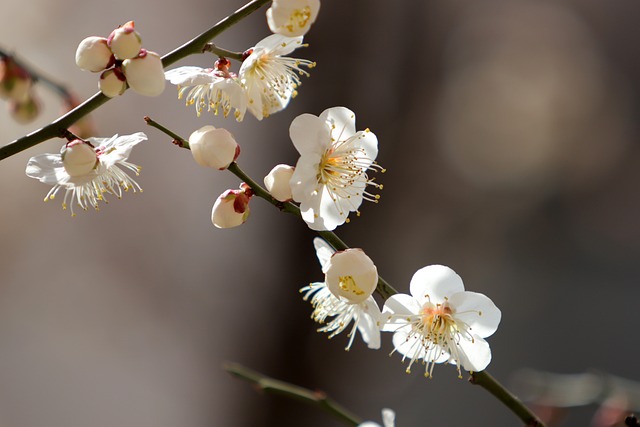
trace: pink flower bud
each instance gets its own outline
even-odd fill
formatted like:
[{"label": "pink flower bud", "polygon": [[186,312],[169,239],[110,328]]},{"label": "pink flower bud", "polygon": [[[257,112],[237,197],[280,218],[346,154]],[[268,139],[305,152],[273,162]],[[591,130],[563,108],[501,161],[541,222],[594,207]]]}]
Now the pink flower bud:
[{"label": "pink flower bud", "polygon": [[223,170],[227,168],[238,156],[240,152],[239,146],[231,134],[225,129],[215,127],[208,125],[193,132],[189,138],[189,145],[192,154],[196,162],[202,166]]},{"label": "pink flower bud", "polygon": [[162,62],[160,56],[156,53],[142,49],[136,58],[123,60],[122,69],[126,77],[127,82],[134,91],[145,96],[157,96],[161,94],[165,87],[165,77]]},{"label": "pink flower bud", "polygon": [[80,139],[76,139],[68,143],[62,153],[62,160],[64,168],[68,174],[72,177],[82,176],[87,174],[94,169],[98,162],[98,158],[94,148],[88,143]]},{"label": "pink flower bud", "polygon": [[8,104],[10,112],[12,116],[15,121],[21,124],[26,124],[34,120],[38,115],[40,111],[40,104],[35,97],[28,95],[26,100],[22,101],[10,100],[9,104]]},{"label": "pink flower bud", "polygon": [[114,30],[108,38],[107,43],[114,55],[116,59],[122,60],[135,58],[139,53],[142,45],[139,33],[134,30],[134,21],[130,21],[122,26]]},{"label": "pink flower bud", "polygon": [[76,51],[75,60],[76,58],[76,64],[82,69],[87,71],[96,72],[104,70],[112,65],[115,60],[112,53],[107,44],[107,39],[103,37],[91,36],[81,41]]},{"label": "pink flower bud", "polygon": [[295,169],[294,167],[287,165],[281,164],[274,167],[264,179],[265,186],[271,195],[277,200],[283,202],[289,201],[292,199],[292,195],[290,183],[291,178]]},{"label": "pink flower bud", "polygon": [[99,88],[104,95],[111,98],[112,97],[118,96],[124,93],[127,87],[126,79],[123,73],[118,68],[114,68],[104,71],[101,75],[99,81]]},{"label": "pink flower bud", "polygon": [[349,249],[334,253],[327,263],[324,268],[326,285],[334,296],[346,298],[350,303],[358,303],[362,302],[371,296],[377,285],[378,279],[377,269],[372,260],[360,249]]},{"label": "pink flower bud", "polygon": [[212,209],[211,219],[214,226],[218,228],[232,228],[243,224],[247,219],[250,213],[249,202],[253,194],[251,190],[244,182],[239,190],[226,190],[216,201]]},{"label": "pink flower bud", "polygon": [[0,59],[0,97],[4,99],[9,99],[20,103],[24,103],[28,100],[32,83],[32,79],[28,72],[17,64],[11,57],[5,56]]}]

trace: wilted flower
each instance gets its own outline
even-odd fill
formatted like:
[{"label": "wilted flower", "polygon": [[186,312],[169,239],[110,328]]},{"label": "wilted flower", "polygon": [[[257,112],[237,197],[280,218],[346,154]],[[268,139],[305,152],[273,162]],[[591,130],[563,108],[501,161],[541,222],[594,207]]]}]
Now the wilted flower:
[{"label": "wilted flower", "polygon": [[133,147],[140,142],[148,139],[144,133],[139,132],[135,134],[122,136],[116,135],[110,138],[90,138],[86,141],[78,139],[68,142],[61,150],[61,154],[44,154],[33,157],[29,160],[26,170],[27,175],[53,187],[47,194],[44,200],[53,200],[61,189],[66,190],[62,205],[65,210],[69,204],[72,215],[76,215],[73,209],[74,203],[86,211],[90,207],[99,209],[98,202],[104,200],[104,195],[108,193],[120,198],[123,190],[142,191],[141,187],[128,175],[121,168],[127,169],[138,175],[140,168],[127,161]]}]

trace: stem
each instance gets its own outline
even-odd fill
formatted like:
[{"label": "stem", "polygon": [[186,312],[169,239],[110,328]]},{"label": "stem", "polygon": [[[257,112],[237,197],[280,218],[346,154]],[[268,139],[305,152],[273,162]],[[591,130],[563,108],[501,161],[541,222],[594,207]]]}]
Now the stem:
[{"label": "stem", "polygon": [[235,59],[239,61],[243,61],[243,52],[238,52],[232,51],[221,48],[212,43],[206,43],[203,49],[203,52],[210,52],[220,57],[230,58]]},{"label": "stem", "polygon": [[363,422],[340,405],[331,399],[323,391],[314,391],[289,383],[267,377],[259,373],[237,364],[227,364],[223,366],[225,370],[236,377],[255,385],[258,389],[268,393],[278,394],[308,403],[318,407],[348,425],[353,426],[357,426]]},{"label": "stem", "polygon": [[485,389],[500,401],[525,423],[526,427],[545,427],[540,419],[515,396],[510,392],[500,383],[486,371],[472,373],[469,381],[473,384],[478,385]]},{"label": "stem", "polygon": [[[0,148],[0,160],[4,159],[47,140],[58,136],[62,129],[66,129],[81,118],[98,108],[110,99],[99,92],[88,100],[46,126],[16,140]],[[163,66],[166,67],[192,54],[201,53],[204,46],[207,42],[235,24],[260,8],[271,0],[253,0],[206,31],[168,54],[162,57]]]}]

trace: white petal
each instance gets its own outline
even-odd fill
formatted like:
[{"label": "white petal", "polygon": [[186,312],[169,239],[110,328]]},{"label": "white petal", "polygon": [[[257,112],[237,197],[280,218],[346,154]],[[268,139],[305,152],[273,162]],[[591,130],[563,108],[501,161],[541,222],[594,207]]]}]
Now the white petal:
[{"label": "white petal", "polygon": [[338,106],[327,109],[320,114],[320,119],[329,123],[330,123],[332,130],[331,137],[338,141],[346,140],[356,134],[355,117],[355,113],[349,109],[345,107]]},{"label": "white petal", "polygon": [[421,308],[421,306],[415,298],[406,294],[395,294],[388,298],[385,302],[382,314],[382,320],[385,322],[383,326],[382,330],[388,332],[394,332],[402,325],[407,324],[407,318],[409,318],[417,316]]},{"label": "white petal", "polygon": [[424,359],[427,355],[424,347],[420,339],[415,335],[410,336],[404,328],[394,333],[392,340],[394,347],[397,352],[410,359]]},{"label": "white petal", "polygon": [[308,153],[313,153],[322,156],[331,142],[330,129],[326,122],[311,114],[305,113],[295,118],[291,123],[289,133],[293,144],[300,154],[304,155]]},{"label": "white petal", "polygon": [[170,70],[165,72],[165,79],[176,85],[190,86],[213,83],[219,78],[213,74],[212,70],[207,70],[200,67],[190,66],[185,66]]},{"label": "white petal", "polygon": [[394,427],[395,421],[395,412],[392,410],[388,408],[384,408],[382,411],[382,416],[384,427]]},{"label": "white petal", "polygon": [[280,56],[289,54],[302,45],[303,38],[302,36],[294,37],[288,37],[277,34],[273,34],[265,38],[256,44],[253,52],[262,48],[271,52],[272,55],[278,55]]},{"label": "white petal", "polygon": [[378,141],[376,136],[373,132],[369,131],[360,131],[357,133],[358,141],[358,145],[364,149],[365,153],[365,157],[372,161],[376,159],[378,152]]},{"label": "white petal", "polygon": [[501,312],[496,306],[491,299],[482,294],[468,291],[464,291],[452,295],[449,299],[450,304],[455,310],[454,316],[458,320],[465,322],[471,329],[472,333],[484,338],[493,334],[497,329],[501,319]]},{"label": "white petal", "polygon": [[314,246],[316,253],[318,259],[324,272],[324,268],[331,256],[337,251],[324,240],[322,238],[316,237],[313,241]]},{"label": "white petal", "polygon": [[459,347],[460,364],[465,371],[478,372],[483,370],[487,367],[491,360],[491,351],[489,345],[485,340],[478,336],[474,336],[474,341],[466,340],[460,340]]},{"label": "white petal", "polygon": [[380,330],[379,326],[381,315],[380,309],[379,308],[373,297],[370,297],[362,303],[363,309],[362,311],[358,313],[359,320],[358,325],[358,329],[362,335],[363,341],[368,344],[368,347],[372,349],[380,349]]},{"label": "white petal", "polygon": [[423,268],[417,271],[412,278],[410,284],[410,292],[421,304],[429,300],[434,303],[442,303],[448,297],[455,293],[464,291],[464,286],[461,278],[451,268],[441,265],[432,265]]},{"label": "white petal", "polygon": [[47,153],[32,157],[28,162],[26,169],[26,175],[46,184],[53,185],[63,183],[68,181],[69,177],[64,168],[60,154],[51,154]]}]

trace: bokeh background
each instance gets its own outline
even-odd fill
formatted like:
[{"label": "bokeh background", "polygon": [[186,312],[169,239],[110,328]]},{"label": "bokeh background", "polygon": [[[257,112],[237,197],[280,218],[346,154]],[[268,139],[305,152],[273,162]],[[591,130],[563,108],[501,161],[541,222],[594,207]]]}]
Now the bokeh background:
[{"label": "bokeh background", "polygon": [[[275,377],[325,391],[360,416],[379,421],[383,406],[397,410],[397,426],[517,426],[519,421],[484,391],[456,378],[455,368],[440,365],[430,381],[418,372],[408,376],[385,334],[381,351],[370,351],[359,341],[345,353],[346,335],[327,341],[309,318],[310,305],[302,301],[297,289],[322,277],[307,226],[256,198],[249,221],[238,229],[218,230],[210,224],[210,209],[217,195],[240,184],[231,174],[198,168],[187,151],[175,148],[166,137],[143,123],[146,114],[185,136],[206,123],[229,128],[243,147],[239,164],[259,181],[276,163],[296,164],[296,153],[288,138],[288,125],[296,115],[343,104],[356,112],[359,129],[370,127],[380,141],[379,163],[387,168],[381,203],[362,206],[363,215],[337,231],[349,245],[364,248],[387,280],[406,293],[412,273],[427,264],[444,263],[463,276],[467,289],[488,294],[503,311],[502,326],[490,340],[494,358],[489,371],[508,385],[521,367],[569,374],[594,369],[638,381],[638,301],[640,297],[640,157],[637,95],[640,83],[640,4],[636,1],[447,0],[443,1],[324,0],[318,20],[306,38],[310,46],[294,54],[319,63],[286,110],[260,122],[249,116],[240,124],[209,115],[197,119],[170,88],[153,100],[129,92],[93,113],[101,137],[145,131],[150,139],[136,148],[130,160],[142,166],[142,194],[128,194],[97,212],[82,212],[73,218],[56,203],[41,203],[49,188],[23,174],[29,156],[60,150],[61,140],[51,140],[1,162],[0,176],[0,427],[21,427],[332,426],[340,424],[316,409],[277,397],[261,395],[221,370],[224,361],[235,361]],[[95,93],[97,77],[76,68],[73,57],[78,42],[88,35],[107,35],[118,25],[133,19],[146,47],[164,55],[244,4],[239,0],[130,1],[26,0],[0,15],[0,45],[44,72],[71,86],[83,100]],[[263,9],[216,39],[217,45],[242,51],[269,34]],[[44,111],[34,123],[22,127],[0,113],[0,138],[4,144],[48,123],[60,114],[60,101],[45,87],[38,88]],[[563,425],[588,425],[596,406],[571,409]],[[214,58],[203,54],[176,64],[209,66]]]}]

